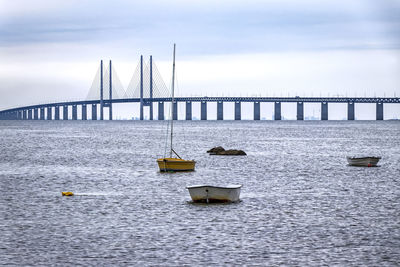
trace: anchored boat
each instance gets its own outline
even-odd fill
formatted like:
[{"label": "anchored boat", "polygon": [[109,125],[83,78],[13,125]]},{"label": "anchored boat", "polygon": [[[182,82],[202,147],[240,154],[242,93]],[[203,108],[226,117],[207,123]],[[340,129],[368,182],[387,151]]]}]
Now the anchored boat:
[{"label": "anchored boat", "polygon": [[348,155],[347,160],[350,166],[372,167],[376,167],[377,164],[381,158],[382,157],[349,157]]},{"label": "anchored boat", "polygon": [[195,185],[189,186],[187,188],[194,203],[195,202],[208,203],[235,202],[239,201],[240,193],[242,185],[229,185],[225,187],[220,186],[200,185]]},{"label": "anchored boat", "polygon": [[164,172],[169,171],[194,171],[195,169],[195,161],[193,160],[184,160],[180,158],[175,158],[169,157],[171,158],[162,158],[157,160],[158,166],[159,164],[160,171]]},{"label": "anchored boat", "polygon": [[[170,119],[170,148],[169,157],[166,157],[158,159],[157,160],[158,165],[161,172],[174,171],[195,171],[195,160],[185,160],[181,158],[173,148],[173,109],[171,106]],[[174,43],[173,58],[173,63],[172,84],[172,88],[171,92],[172,96],[172,100],[171,105],[173,105],[174,101],[174,91],[175,69],[175,50],[176,46]]]}]

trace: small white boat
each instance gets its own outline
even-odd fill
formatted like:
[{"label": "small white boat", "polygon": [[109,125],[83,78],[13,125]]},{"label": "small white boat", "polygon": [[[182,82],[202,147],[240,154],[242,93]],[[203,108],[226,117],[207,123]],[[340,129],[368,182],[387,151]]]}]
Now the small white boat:
[{"label": "small white boat", "polygon": [[353,166],[370,167],[376,167],[377,164],[381,158],[382,157],[347,157],[347,162],[348,160],[349,165]]},{"label": "small white boat", "polygon": [[193,186],[188,186],[187,188],[194,203],[195,202],[211,203],[220,202],[235,202],[239,201],[240,192],[242,185],[229,185],[225,187],[220,186],[200,185],[195,185]]}]

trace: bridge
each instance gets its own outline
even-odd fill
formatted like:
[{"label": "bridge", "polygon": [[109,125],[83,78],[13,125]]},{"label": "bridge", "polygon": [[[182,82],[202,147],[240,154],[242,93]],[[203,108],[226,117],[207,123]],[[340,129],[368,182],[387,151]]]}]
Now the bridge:
[{"label": "bridge", "polygon": [[[103,61],[100,62],[99,68],[89,92],[87,99],[79,101],[66,101],[18,107],[0,111],[0,120],[62,120],[78,120],[78,105],[81,112],[80,120],[104,120],[104,110],[108,107],[109,119],[113,119],[113,104],[122,103],[140,103],[140,120],[144,120],[144,107],[149,106],[149,119],[154,120],[153,106],[158,104],[158,120],[165,120],[164,103],[173,101],[163,81],[151,56],[148,63],[143,63],[142,55],[127,90],[123,90],[122,86],[110,60],[108,68],[104,71]],[[213,102],[217,103],[217,120],[224,120],[223,108],[224,102],[234,102],[234,120],[241,120],[241,104],[245,102],[253,103],[253,120],[260,120],[260,102],[274,102],[274,120],[282,120],[281,103],[291,102],[297,104],[297,120],[304,120],[304,103],[321,103],[321,120],[328,120],[328,103],[347,103],[347,120],[355,120],[355,103],[376,103],[376,120],[384,120],[384,104],[391,103],[400,103],[400,98],[396,97],[275,97],[175,97],[173,105],[173,119],[178,120],[178,102],[185,102],[185,120],[192,120],[192,102],[200,102],[200,108],[201,120],[207,120],[207,103]],[[88,118],[88,105],[92,111]]]}]

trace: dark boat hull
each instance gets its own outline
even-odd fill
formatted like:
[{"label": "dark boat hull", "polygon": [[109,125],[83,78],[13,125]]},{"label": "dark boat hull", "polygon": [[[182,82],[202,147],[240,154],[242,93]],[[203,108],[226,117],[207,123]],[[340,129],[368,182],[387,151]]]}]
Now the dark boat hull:
[{"label": "dark boat hull", "polygon": [[382,157],[347,157],[347,162],[348,160],[349,165],[353,166],[366,167],[376,167],[377,165],[377,164],[381,158]]}]

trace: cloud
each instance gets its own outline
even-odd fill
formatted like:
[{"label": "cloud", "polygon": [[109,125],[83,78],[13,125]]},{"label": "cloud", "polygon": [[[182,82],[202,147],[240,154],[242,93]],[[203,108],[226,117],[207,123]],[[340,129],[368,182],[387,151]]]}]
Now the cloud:
[{"label": "cloud", "polygon": [[30,43],[51,43],[60,42],[75,43],[80,42],[98,44],[96,43],[125,42],[126,51],[132,43],[142,47],[148,47],[156,51],[162,50],[164,45],[176,42],[182,45],[184,54],[210,54],[264,52],[274,50],[352,49],[400,48],[400,19],[397,15],[400,11],[400,5],[393,1],[380,1],[379,5],[372,1],[315,1],[307,0],[294,3],[290,1],[252,1],[248,2],[236,1],[150,1],[146,2],[132,1],[49,1],[53,4],[48,5],[48,1],[28,2],[20,0],[18,1],[8,1],[4,9],[10,9],[10,13],[4,13],[0,28],[0,46],[12,46]]}]

